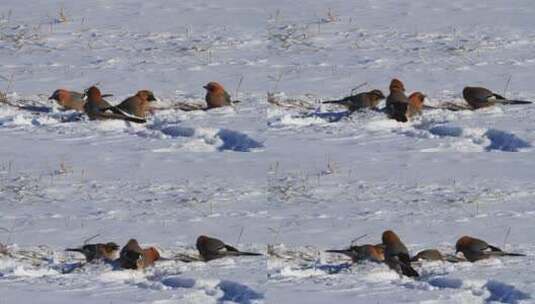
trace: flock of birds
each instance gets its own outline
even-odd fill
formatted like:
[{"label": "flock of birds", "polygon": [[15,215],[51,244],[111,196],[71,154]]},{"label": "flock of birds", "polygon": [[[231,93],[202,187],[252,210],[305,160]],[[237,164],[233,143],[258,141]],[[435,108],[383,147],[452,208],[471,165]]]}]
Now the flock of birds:
[{"label": "flock of birds", "polygon": [[[78,252],[84,255],[86,262],[102,261],[111,263],[115,266],[124,269],[143,269],[153,265],[156,261],[161,259],[159,251],[154,247],[141,248],[136,239],[130,239],[124,247],[119,251],[119,246],[114,242],[90,244],[86,244],[77,248],[67,248],[66,251]],[[229,256],[259,256],[263,254],[241,251],[229,245],[218,239],[209,237],[202,235],[197,238],[196,247],[199,252],[200,260],[208,262],[212,260]],[[195,260],[191,258],[183,261],[189,262]]]},{"label": "flock of birds", "polygon": [[[515,100],[510,100],[483,87],[464,87],[462,94],[464,99],[467,103],[466,106],[455,104],[450,102],[446,102],[436,107],[425,105],[424,103],[426,96],[421,92],[414,92],[407,97],[405,93],[405,86],[399,79],[392,79],[389,87],[390,93],[386,98],[386,105],[383,110],[389,118],[402,122],[406,122],[421,114],[424,109],[445,109],[454,111],[463,110],[475,110],[481,108],[489,107],[498,104],[528,104],[532,103],[531,101]],[[385,99],[385,95],[379,89],[375,89],[368,92],[361,93],[343,98],[339,100],[325,101],[322,103],[332,104],[336,104],[344,106],[351,112],[366,109],[377,109],[379,103]]]},{"label": "flock of birds", "polygon": [[[338,100],[323,101],[322,104],[333,104],[343,106],[347,109],[349,114],[366,109],[377,110],[380,102],[386,98],[386,105],[382,110],[389,118],[402,122],[406,122],[421,114],[424,109],[444,109],[453,111],[464,110],[474,110],[499,104],[530,104],[530,101],[508,99],[483,87],[465,87],[462,92],[463,97],[467,104],[462,105],[449,102],[445,102],[436,107],[423,104],[427,96],[420,92],[415,92],[407,96],[403,82],[397,79],[392,79],[389,88],[390,93],[386,97],[381,90],[377,89],[348,96]],[[90,120],[119,119],[136,123],[145,123],[147,115],[163,108],[152,107],[150,103],[157,100],[152,91],[140,90],[133,96],[129,97],[117,105],[111,105],[105,98],[112,94],[103,94],[96,86],[92,86],[82,93],[65,89],[57,89],[48,99],[54,100],[65,110],[74,110],[81,113],[85,113]],[[232,101],[230,95],[220,83],[213,81],[205,85],[206,93],[205,99],[206,107],[199,107],[182,103],[178,103],[178,108],[185,111],[198,110],[207,110],[231,105],[240,101]],[[10,104],[22,109],[32,110],[35,108]]]},{"label": "flock of birds", "polygon": [[[415,256],[411,257],[407,248],[396,233],[390,230],[382,232],[382,243],[373,245],[374,244],[357,245],[341,250],[327,250],[327,252],[344,254],[350,257],[354,262],[369,261],[380,263],[384,263],[399,274],[410,277],[419,277],[419,273],[412,267],[411,262],[422,261],[442,261],[455,263],[465,261],[474,262],[492,257],[505,256],[526,256],[523,254],[506,252],[495,246],[489,245],[486,241],[469,236],[463,236],[456,241],[455,248],[456,250],[455,255],[443,255],[438,249],[428,249],[418,252]],[[463,257],[456,256],[460,251],[463,255]]]},{"label": "flock of birds", "polygon": [[[348,255],[354,263],[369,261],[377,263],[385,263],[391,269],[404,276],[413,277],[419,277],[418,273],[410,263],[417,261],[473,262],[494,257],[505,256],[526,256],[522,254],[506,252],[495,246],[490,245],[485,241],[468,236],[463,236],[455,243],[456,254],[444,255],[436,249],[430,249],[424,250],[411,257],[407,248],[395,232],[388,230],[383,232],[381,244],[354,245],[344,249],[329,250],[325,252]],[[67,251],[81,252],[85,257],[86,262],[102,261],[112,263],[123,269],[143,269],[152,265],[162,257],[155,247],[141,248],[136,239],[132,239],[119,251],[119,247],[115,242],[91,244],[87,244],[77,248],[68,248]],[[196,246],[201,260],[207,262],[218,258],[241,256],[260,256],[262,253],[247,252],[241,251],[229,245],[218,239],[202,235],[197,238]],[[456,256],[460,251],[464,256]]]},{"label": "flock of birds", "polygon": [[[411,262],[419,260],[441,260],[451,262],[467,261],[472,262],[498,256],[523,256],[522,254],[508,253],[481,240],[467,236],[460,238],[456,244],[456,254],[462,251],[464,258],[453,255],[443,255],[436,249],[424,250],[411,258],[407,248],[396,234],[391,230],[383,232],[381,244],[370,244],[355,246],[340,250],[330,250],[326,252],[346,254],[355,262],[368,261],[384,263],[400,274],[411,277],[419,277],[418,272],[411,266]],[[49,99],[54,100],[65,110],[74,110],[85,114],[91,120],[118,119],[138,123],[146,122],[145,117],[155,109],[150,103],[158,99],[148,90],[142,90],[114,106],[104,99],[112,95],[102,93],[95,85],[81,93],[62,89],[56,90]],[[130,269],[142,269],[152,265],[162,257],[155,247],[141,248],[136,239],[132,239],[119,251],[119,246],[115,243],[86,244],[78,248],[70,248],[66,250],[83,253],[87,262],[102,260],[113,263],[121,268]],[[404,84],[399,79],[393,79],[389,87],[390,93],[386,98],[386,106],[381,110],[390,118],[405,123],[421,113],[424,108],[438,108],[424,105],[425,95],[419,91],[406,96]],[[528,104],[533,102],[518,100],[510,100],[483,87],[464,87],[462,94],[468,106],[462,106],[446,103],[438,107],[451,110],[477,109],[498,104]],[[201,260],[206,261],[229,256],[249,256],[262,254],[241,251],[217,239],[200,235],[196,244]],[[325,104],[334,104],[346,107],[350,113],[367,109],[378,110],[378,104],[386,97],[380,90],[375,89],[368,92],[363,92],[337,100],[324,101]],[[204,86],[207,92],[205,99],[207,106],[198,110],[206,110],[233,105],[231,97],[220,83],[210,82]]]},{"label": "flock of birds", "polygon": [[[150,103],[157,100],[153,92],[148,90],[140,90],[133,96],[129,97],[116,106],[112,105],[104,99],[112,94],[103,94],[96,86],[92,86],[84,91],[84,93],[62,89],[55,90],[48,100],[54,100],[65,110],[74,110],[78,112],[85,113],[90,120],[119,119],[136,123],[145,123],[147,115],[157,108],[151,107]],[[207,92],[205,99],[208,106],[203,108],[187,107],[183,107],[182,110],[191,110],[195,109],[204,110],[232,105],[231,97],[221,84],[214,82],[210,82],[204,86]]]}]

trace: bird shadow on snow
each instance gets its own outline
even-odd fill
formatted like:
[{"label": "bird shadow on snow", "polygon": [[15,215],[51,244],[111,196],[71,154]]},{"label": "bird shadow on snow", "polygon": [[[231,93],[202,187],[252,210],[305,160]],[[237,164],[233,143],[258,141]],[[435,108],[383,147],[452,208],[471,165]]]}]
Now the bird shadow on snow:
[{"label": "bird shadow on snow", "polygon": [[[450,124],[446,121],[442,121],[438,122],[434,121],[424,121],[414,125],[414,129],[423,131],[427,133],[441,138],[444,137],[452,137],[464,140],[468,140],[477,146],[481,146],[483,151],[490,152],[494,151],[511,152],[518,152],[523,149],[530,148],[531,144],[527,141],[510,132],[491,128],[468,128]],[[413,134],[409,131],[409,135]]]},{"label": "bird shadow on snow", "polygon": [[267,121],[267,125],[271,128],[304,127],[312,125],[321,125],[339,122],[351,116],[349,111],[333,112],[324,112],[316,111],[308,113],[301,113],[297,114],[293,113],[277,113],[269,117]]},{"label": "bird shadow on snow", "polygon": [[228,280],[223,280],[216,282],[214,286],[206,286],[207,282],[197,282],[197,280],[191,278],[173,277],[169,277],[162,280],[162,284],[171,288],[178,288],[193,289],[191,288],[204,289],[209,294],[218,294],[215,292],[208,289],[220,290],[223,294],[218,299],[217,303],[224,303],[227,301],[243,304],[250,304],[254,302],[254,300],[259,300],[264,298],[263,294],[258,292],[243,284]]},{"label": "bird shadow on snow", "polygon": [[263,295],[260,293],[253,290],[247,286],[233,281],[224,280],[219,283],[217,287],[221,289],[224,293],[223,297],[218,300],[222,302],[226,301],[230,301],[239,303],[244,304],[250,304],[252,300],[262,299]]},{"label": "bird shadow on snow", "polygon": [[[485,138],[491,142],[485,147],[485,151],[492,151],[517,152],[521,149],[532,147],[529,143],[512,133],[496,129],[487,129],[482,132],[470,132],[474,130],[467,128],[463,128],[458,126],[444,125],[430,127],[428,130],[431,134],[441,137],[466,137],[471,138],[476,143],[482,144],[486,142]],[[481,133],[483,134],[476,134]]]},{"label": "bird shadow on snow", "polygon": [[[411,126],[414,128],[398,130],[400,125],[393,123],[389,127],[399,131],[398,133],[413,137],[429,138],[429,134],[440,137],[452,137],[467,140],[477,146],[482,147],[482,151],[490,152],[494,151],[513,152],[517,152],[533,146],[527,141],[510,132],[491,128],[487,129],[481,128],[467,128],[449,124],[447,120],[436,121],[435,119],[421,121]],[[293,125],[305,125],[338,122],[350,116],[349,111],[337,112],[321,112],[317,111],[308,114],[292,115],[287,114],[280,116],[276,116],[267,122],[270,127],[277,127]],[[378,124],[380,128],[385,128],[385,122],[391,122],[391,120],[385,120],[383,121],[374,121],[373,124]]]},{"label": "bird shadow on snow", "polygon": [[318,270],[322,271],[328,274],[336,274],[347,271],[350,271],[352,267],[352,263],[343,263],[339,264],[326,264],[314,265],[314,268]]},{"label": "bird shadow on snow", "polygon": [[[135,134],[142,137],[167,138],[181,138],[189,140],[191,150],[195,151],[195,143],[200,146],[199,150],[204,151],[221,151],[252,152],[256,149],[260,149],[264,147],[263,143],[252,138],[247,134],[228,129],[220,128],[185,127],[160,121],[142,128],[141,126],[133,129]],[[26,115],[17,113],[11,115],[10,111],[6,116],[0,116],[0,128],[23,127],[37,127],[50,125],[57,126],[61,123],[66,122],[76,122],[81,120],[80,114],[75,112],[66,113],[51,113],[45,116]],[[116,120],[110,120],[91,125],[103,131],[116,130],[123,132],[125,128],[124,122]],[[128,123],[125,130],[129,130]]]},{"label": "bird shadow on snow", "polygon": [[521,291],[517,289],[513,286],[495,280],[491,280],[486,283],[484,287],[491,293],[490,297],[485,300],[491,302],[496,301],[506,303],[516,303],[520,300],[531,299],[530,295]]},{"label": "bird shadow on snow", "polygon": [[214,147],[218,151],[252,152],[256,149],[259,149],[265,147],[263,143],[252,138],[247,134],[228,129],[218,128],[200,128],[186,127],[175,125],[154,125],[152,126],[148,126],[149,129],[159,132],[164,135],[173,138],[187,138],[200,141],[204,144]]},{"label": "bird shadow on snow", "polygon": [[530,295],[522,291],[517,289],[513,286],[496,280],[489,280],[480,287],[475,290],[473,284],[466,284],[463,280],[456,278],[436,277],[428,280],[427,282],[434,287],[452,289],[470,289],[477,294],[487,294],[479,291],[487,290],[490,294],[485,300],[485,302],[495,302],[515,304],[522,300],[531,299]]},{"label": "bird shadow on snow", "polygon": [[488,137],[492,143],[485,148],[489,151],[494,150],[498,150],[512,152],[518,152],[519,149],[532,147],[527,141],[522,139],[511,133],[506,132],[495,129],[488,129],[484,136]]},{"label": "bird shadow on snow", "polygon": [[316,117],[326,121],[330,123],[337,122],[345,118],[350,116],[352,114],[348,111],[336,112],[318,112],[320,111],[309,114],[308,114],[304,117]]}]

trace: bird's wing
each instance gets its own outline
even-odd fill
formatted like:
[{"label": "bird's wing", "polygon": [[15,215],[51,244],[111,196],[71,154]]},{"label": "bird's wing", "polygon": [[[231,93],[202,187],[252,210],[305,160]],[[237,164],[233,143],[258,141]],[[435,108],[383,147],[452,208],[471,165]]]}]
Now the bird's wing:
[{"label": "bird's wing", "polygon": [[136,123],[146,123],[146,120],[141,118],[130,116],[124,114],[112,113],[108,113],[104,112],[97,115],[101,117],[102,118],[115,119],[119,119]]},{"label": "bird's wing", "polygon": [[404,253],[400,253],[397,257],[403,274],[410,277],[417,277],[419,276],[418,272],[413,269],[410,263],[410,259],[409,255]]},{"label": "bird's wing", "polygon": [[228,245],[227,246],[225,243],[224,248],[227,252],[234,252],[238,253],[239,251],[238,249],[232,246]]},{"label": "bird's wing", "polygon": [[408,254],[403,253],[399,253],[397,256],[400,262],[404,264],[410,265],[410,258]]},{"label": "bird's wing", "polygon": [[506,98],[498,94],[494,93],[493,92],[491,96],[492,96],[499,100],[505,100]]},{"label": "bird's wing", "polygon": [[490,251],[495,252],[501,252],[503,251],[499,248],[494,246],[488,245],[488,248],[485,249],[490,249]]}]

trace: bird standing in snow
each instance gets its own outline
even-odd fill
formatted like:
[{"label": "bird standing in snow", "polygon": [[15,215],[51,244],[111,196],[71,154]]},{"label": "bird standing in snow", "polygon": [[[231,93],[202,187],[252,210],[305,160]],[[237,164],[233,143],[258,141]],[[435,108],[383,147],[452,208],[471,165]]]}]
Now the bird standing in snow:
[{"label": "bird standing in snow", "polygon": [[383,233],[382,238],[383,243],[385,246],[384,256],[385,258],[385,262],[390,268],[394,270],[400,274],[410,277],[417,277],[420,275],[411,267],[411,263],[408,250],[397,235],[391,230],[388,230]]},{"label": "bird standing in snow", "polygon": [[118,105],[116,107],[124,112],[141,118],[146,116],[150,109],[150,101],[157,101],[152,91],[146,90],[140,90],[133,96],[129,97],[123,101]]},{"label": "bird standing in snow", "polygon": [[207,92],[205,98],[207,105],[207,109],[222,107],[231,105],[231,101],[230,96],[227,92],[222,85],[217,82],[210,82],[203,87]]},{"label": "bird standing in snow", "polygon": [[91,120],[100,119],[104,119],[105,117],[101,115],[108,109],[113,109],[112,105],[102,98],[101,91],[97,87],[93,86],[86,90],[87,101],[83,108],[85,112]]},{"label": "bird standing in snow", "polygon": [[[100,90],[97,87],[93,86],[88,89],[86,93],[87,97],[87,101],[84,107],[84,112],[86,113],[90,120],[115,119],[119,119],[132,122],[139,123],[144,123],[147,121],[141,118],[131,117],[123,113],[122,111],[111,105],[105,100],[102,97]],[[112,111],[113,113],[108,112],[108,110]]]},{"label": "bird standing in snow", "polygon": [[468,236],[462,236],[456,243],[456,253],[462,252],[464,256],[468,261],[473,262],[480,260],[498,256],[524,256],[526,255],[515,253],[510,253],[502,251],[500,248],[490,245],[486,242],[482,240]]},{"label": "bird standing in snow", "polygon": [[127,243],[121,250],[119,260],[119,264],[121,268],[128,269],[143,269],[148,267],[154,265],[154,262],[160,259],[160,255],[156,248],[152,247],[142,249],[136,239],[130,239]]},{"label": "bird standing in snow", "polygon": [[405,115],[407,119],[408,120],[409,120],[416,116],[421,115],[422,111],[424,107],[424,101],[426,97],[423,93],[419,92],[414,92],[409,96],[409,100],[407,108]]},{"label": "bird standing in snow", "polygon": [[528,104],[533,103],[529,101],[513,100],[509,100],[502,96],[491,91],[491,90],[481,87],[465,87],[463,90],[463,97],[467,103],[471,106],[472,109],[477,109],[492,106],[496,104]]},{"label": "bird standing in snow", "polygon": [[80,112],[84,112],[84,106],[86,102],[84,99],[85,94],[73,91],[62,89],[55,90],[52,95],[47,99],[54,100],[66,110],[75,110]]},{"label": "bird standing in snow", "polygon": [[404,122],[407,121],[406,114],[407,109],[409,101],[405,93],[405,89],[404,85],[400,80],[396,79],[392,79],[389,89],[391,91],[386,100],[386,104],[385,111],[389,118]]},{"label": "bird standing in snow", "polygon": [[324,104],[334,104],[341,105],[347,108],[351,112],[364,109],[375,109],[381,100],[385,99],[384,94],[379,90],[375,89],[368,92],[363,92],[355,95],[349,96],[339,100],[333,100],[321,102]]},{"label": "bird standing in snow", "polygon": [[384,254],[384,245],[382,244],[373,245],[369,244],[363,245],[355,245],[350,247],[346,249],[338,250],[326,250],[326,252],[333,253],[338,253],[346,255],[350,257],[354,263],[362,262],[363,261],[384,262],[385,259]]},{"label": "bird standing in snow", "polygon": [[424,100],[426,96],[420,92],[415,92],[410,95],[408,99],[408,103],[403,103],[403,102],[391,104],[390,117],[400,122],[406,122],[410,120],[416,116],[421,115],[422,111],[424,107]]},{"label": "bird standing in snow", "polygon": [[422,261],[420,260],[427,261],[444,261],[448,262],[455,263],[467,260],[451,255],[443,255],[439,250],[435,249],[427,249],[419,252],[413,257],[411,258],[411,262]]},{"label": "bird standing in snow", "polygon": [[196,243],[196,247],[201,257],[204,261],[208,261],[229,256],[258,256],[263,255],[259,253],[243,252],[231,246],[226,244],[220,240],[202,235],[198,237]]},{"label": "bird standing in snow", "polygon": [[444,258],[440,251],[439,251],[435,249],[426,249],[428,250],[423,250],[417,253],[411,260],[413,262],[421,260],[430,261],[440,261],[444,260]]},{"label": "bird standing in snow", "polygon": [[116,243],[112,242],[107,243],[87,244],[81,247],[77,248],[68,248],[64,250],[74,252],[81,252],[85,257],[87,262],[91,262],[95,260],[102,260],[110,262],[116,259],[119,247]]}]

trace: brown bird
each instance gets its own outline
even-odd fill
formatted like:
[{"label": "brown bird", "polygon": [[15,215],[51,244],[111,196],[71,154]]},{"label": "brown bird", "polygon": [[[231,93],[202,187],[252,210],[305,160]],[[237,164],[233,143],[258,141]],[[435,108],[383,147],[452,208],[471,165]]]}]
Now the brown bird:
[{"label": "brown bird", "polygon": [[146,90],[140,90],[133,96],[129,97],[122,102],[118,105],[116,107],[126,113],[139,117],[145,117],[150,109],[150,101],[157,101],[152,91]]},{"label": "brown bird", "polygon": [[358,246],[357,244],[346,249],[338,250],[326,250],[326,252],[334,253],[338,253],[346,255],[350,257],[354,263],[362,262],[363,261],[384,262],[385,259],[384,254],[384,245],[382,244],[373,245],[369,244]]},{"label": "brown bird", "polygon": [[427,96],[420,92],[413,92],[409,97],[409,101],[406,114],[407,119],[409,120],[415,116],[420,115],[421,115],[422,111],[424,107],[424,101],[426,97]]},{"label": "brown bird", "polygon": [[154,247],[150,247],[143,249],[143,268],[145,268],[153,265],[156,261],[160,259],[161,257],[158,250]]},{"label": "brown bird", "polygon": [[384,251],[385,262],[389,267],[399,273],[409,277],[417,277],[420,275],[411,267],[411,263],[408,250],[397,235],[392,231],[388,230],[383,233],[382,237],[382,241],[385,246],[385,253]]},{"label": "brown bird", "polygon": [[390,93],[386,100],[385,111],[389,118],[396,119],[394,120],[405,122],[407,121],[406,114],[409,101],[405,93],[405,89],[403,83],[397,79],[393,79],[390,84]]},{"label": "brown bird", "polygon": [[396,79],[392,79],[389,87],[390,93],[386,100],[386,106],[387,112],[392,103],[408,103],[408,100],[405,94],[405,89],[404,85],[400,80]]},{"label": "brown bird", "polygon": [[54,91],[52,95],[47,99],[54,100],[66,110],[75,110],[80,112],[84,112],[84,106],[86,102],[84,99],[85,98],[85,94],[73,91],[63,89],[59,89]]},{"label": "brown bird", "polygon": [[126,269],[143,269],[148,267],[154,265],[154,262],[160,259],[160,255],[156,248],[152,247],[142,249],[136,239],[130,239],[127,243],[121,250],[119,260],[120,267]]},{"label": "brown bird", "polygon": [[84,111],[86,112],[90,119],[103,119],[100,115],[110,108],[110,110],[114,107],[102,98],[101,91],[97,87],[93,86],[87,89],[85,93],[87,97],[87,101],[84,107]]},{"label": "brown bird", "polygon": [[87,262],[91,262],[95,260],[102,260],[110,262],[116,259],[119,247],[116,243],[112,242],[107,243],[87,244],[79,248],[70,248],[64,249],[67,251],[78,252],[82,253],[85,257]]},{"label": "brown bird", "polygon": [[429,249],[418,252],[417,255],[412,258],[411,257],[411,262],[414,262],[422,260],[427,261],[445,261],[453,263],[462,262],[460,261],[465,261],[467,260],[451,255],[443,255],[439,250],[433,249]]},{"label": "brown bird", "polygon": [[222,85],[216,82],[210,82],[202,87],[205,88],[207,92],[205,99],[207,103],[207,109],[222,107],[226,106],[231,105],[231,101],[230,96],[227,92]]},{"label": "brown bird", "polygon": [[[86,94],[68,90],[64,89],[59,89],[54,91],[52,95],[47,99],[54,100],[63,107],[63,110],[75,110],[80,112],[84,112],[84,106],[86,102],[85,97],[86,99]],[[105,94],[101,96],[104,97],[114,96],[112,94]]]},{"label": "brown bird", "polygon": [[440,261],[444,260],[444,258],[440,251],[439,251],[435,249],[428,249],[418,252],[412,259],[411,257],[411,262],[420,261],[418,260],[433,261]]},{"label": "brown bird", "polygon": [[202,235],[197,238],[196,247],[200,255],[204,261],[208,261],[229,256],[260,256],[263,254],[257,253],[247,252],[243,252],[231,246],[226,244],[220,240]]},{"label": "brown bird", "polygon": [[408,99],[408,103],[400,102],[395,103],[391,103],[390,108],[390,112],[389,117],[396,120],[400,122],[406,122],[410,120],[416,116],[421,115],[422,111],[424,107],[424,101],[426,96],[420,92],[415,92],[410,95]]},{"label": "brown bird", "polygon": [[491,90],[481,87],[465,87],[463,90],[463,97],[468,104],[473,108],[471,109],[477,109],[492,106],[496,104],[531,104],[531,101],[513,100],[509,100],[502,96],[491,91]]},{"label": "brown bird", "polygon": [[325,101],[321,103],[326,104],[335,104],[345,106],[351,112],[364,109],[375,109],[381,100],[385,99],[384,94],[379,90],[375,89],[368,92],[365,92],[343,98],[344,99]]},{"label": "brown bird", "polygon": [[482,240],[468,236],[462,236],[456,243],[456,253],[462,252],[464,256],[468,261],[473,262],[484,259],[497,256],[525,256],[524,254],[503,252],[500,248],[490,245],[486,242]]},{"label": "brown bird", "polygon": [[[84,111],[88,116],[90,120],[115,119],[119,119],[132,122],[139,123],[145,123],[147,120],[140,118],[132,117],[125,114],[120,110],[113,106],[103,99],[100,90],[94,86],[89,88],[86,92],[87,97],[87,101],[84,107]],[[108,110],[112,111],[113,113],[108,112]]]}]

